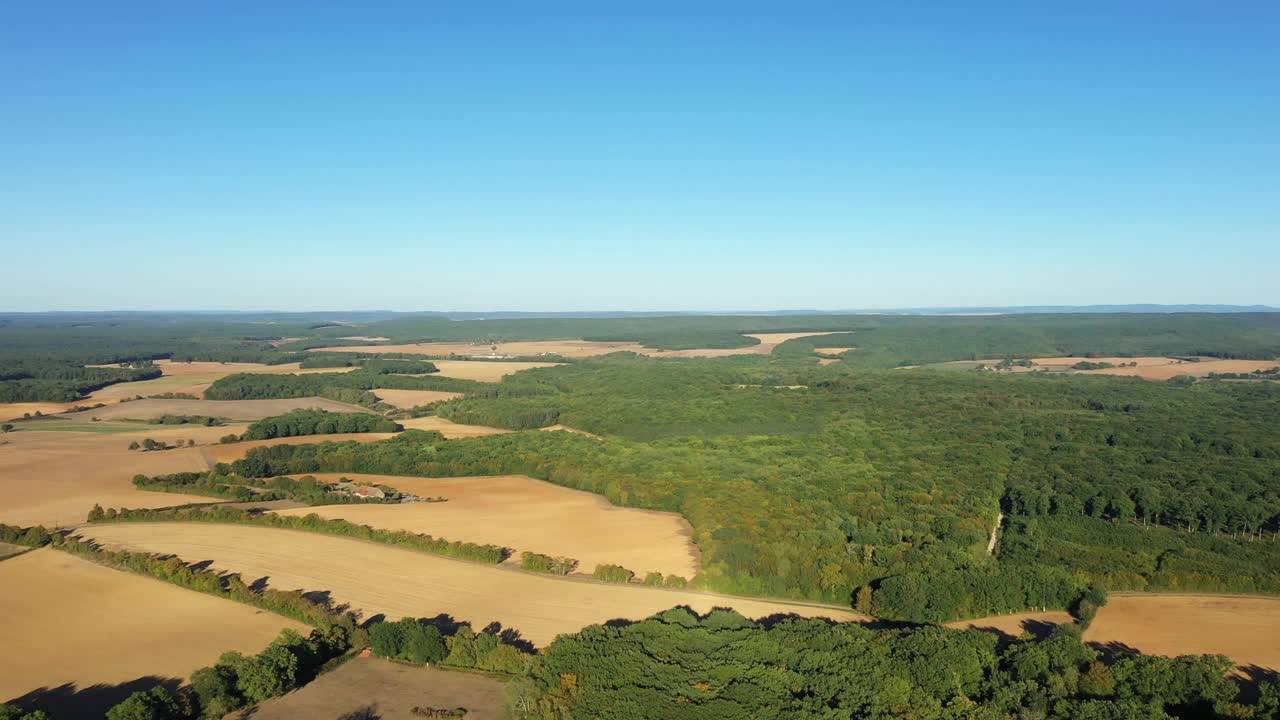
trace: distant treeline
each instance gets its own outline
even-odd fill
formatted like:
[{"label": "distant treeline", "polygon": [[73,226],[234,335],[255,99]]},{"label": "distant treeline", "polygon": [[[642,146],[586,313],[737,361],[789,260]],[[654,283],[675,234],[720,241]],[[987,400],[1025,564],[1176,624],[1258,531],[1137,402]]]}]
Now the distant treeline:
[{"label": "distant treeline", "polygon": [[285,374],[234,374],[218,379],[205,392],[204,399],[219,400],[271,399],[317,396],[371,406],[377,400],[368,391],[379,388],[417,390],[437,390],[451,392],[466,392],[482,388],[484,384],[473,381],[433,376],[419,377],[374,371],[367,368],[361,368],[347,373]]},{"label": "distant treeline", "polygon": [[206,472],[189,472],[151,477],[141,474],[133,476],[133,485],[143,491],[166,492],[213,497],[240,502],[259,501],[290,500],[311,505],[399,503],[403,495],[394,488],[384,485],[373,485],[384,495],[365,497],[335,490],[333,483],[321,482],[309,476],[299,478],[277,477],[268,479],[250,478],[219,471],[228,467],[220,464],[217,469]]},{"label": "distant treeline", "polygon": [[312,409],[299,409],[282,415],[270,417],[254,422],[239,436],[239,440],[254,440],[324,434],[353,433],[390,433],[402,431],[403,427],[394,421],[382,416],[359,412],[351,413],[338,413]]},{"label": "distant treeline", "polygon": [[86,394],[115,383],[153,379],[161,376],[161,369],[153,367],[133,368],[107,368],[85,367],[54,362],[22,361],[18,362],[0,362],[0,403],[30,402],[73,402],[80,399]]}]

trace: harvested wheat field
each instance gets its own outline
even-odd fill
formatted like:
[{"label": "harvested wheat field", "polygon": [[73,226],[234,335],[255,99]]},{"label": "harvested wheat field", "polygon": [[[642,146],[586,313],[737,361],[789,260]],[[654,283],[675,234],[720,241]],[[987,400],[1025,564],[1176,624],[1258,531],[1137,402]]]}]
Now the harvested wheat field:
[{"label": "harvested wheat field", "polygon": [[253,448],[281,445],[298,445],[345,441],[372,442],[388,439],[395,436],[395,433],[345,433],[343,434],[328,434],[288,437],[209,445],[196,449],[201,451],[206,462],[210,466],[217,463],[229,463],[242,458]]},{"label": "harvested wheat field", "polygon": [[440,371],[427,376],[434,375],[483,382],[499,382],[506,376],[525,370],[547,367],[554,367],[560,364],[551,362],[486,361],[434,360],[433,363]]},{"label": "harvested wheat field", "polygon": [[0,448],[0,522],[25,526],[39,524],[51,527],[63,527],[81,523],[96,502],[108,507],[165,507],[187,503],[212,502],[210,498],[167,493],[138,491],[130,482],[135,474],[155,475],[208,469],[203,447],[146,452],[127,450],[130,441],[148,437],[171,443],[193,439],[200,443],[215,442],[218,436],[241,429],[235,427],[169,426],[142,425],[138,433],[84,433],[25,431],[4,435]]},{"label": "harvested wheat field", "polygon": [[413,666],[373,657],[357,657],[290,694],[269,700],[248,711],[229,716],[234,719],[251,717],[255,720],[295,720],[299,718],[378,718],[382,720],[415,720],[423,716],[413,714],[413,707],[445,709],[466,708],[465,720],[497,720],[506,717],[503,711],[505,683],[481,674],[443,670],[424,666]]},{"label": "harvested wheat field", "polygon": [[97,418],[103,420],[138,419],[143,420],[159,418],[165,415],[196,415],[226,418],[233,421],[253,421],[290,412],[297,409],[316,408],[333,412],[370,412],[366,408],[319,397],[255,400],[198,400],[176,399],[147,399],[118,403],[76,414],[75,418],[87,421]]},{"label": "harvested wheat field", "polygon": [[411,390],[383,389],[379,388],[371,391],[382,401],[399,408],[411,408],[454,399],[462,397],[461,393],[425,390]]},{"label": "harvested wheat field", "polygon": [[829,365],[841,361],[837,358],[824,358],[818,360],[818,364],[821,366]]},{"label": "harvested wheat field", "polygon": [[1280,672],[1280,598],[1271,598],[1193,594],[1112,594],[1084,635],[1085,640],[1092,643],[1118,643],[1146,654],[1172,655],[1187,654],[1224,654],[1243,667],[1254,665]]},{"label": "harvested wheat field", "polygon": [[77,406],[88,406],[96,401],[83,400],[75,402],[33,402],[11,403],[0,403],[0,421],[7,421],[19,419],[29,415],[33,416],[39,413],[43,415],[49,415],[66,412]]},{"label": "harvested wheat field", "polygon": [[380,613],[390,617],[433,617],[444,612],[479,629],[494,621],[519,631],[524,638],[543,647],[557,635],[618,618],[640,619],[677,605],[687,605],[700,612],[727,605],[752,618],[785,613],[853,621],[866,619],[852,611],[815,605],[734,598],[722,595],[609,584],[536,575],[511,569],[449,559],[407,549],[313,533],[242,525],[189,523],[124,523],[86,526],[81,533],[113,547],[176,555],[190,562],[211,561],[216,569],[241,573],[244,578],[267,577],[271,588],[330,592],[334,602],[347,603],[367,616]]},{"label": "harvested wheat field", "polygon": [[341,473],[315,474],[320,480],[335,481],[344,476],[366,482],[386,485],[423,497],[446,497],[448,502],[322,506],[279,513],[287,515],[303,515],[313,512],[327,518],[338,518],[379,528],[408,530],[456,540],[495,544],[513,548],[517,555],[524,550],[579,559],[579,572],[591,573],[598,564],[619,564],[639,574],[656,571],[692,579],[700,571],[696,547],[691,542],[692,530],[687,521],[677,514],[615,507],[600,495],[563,487],[524,476],[425,478]]},{"label": "harvested wheat field", "polygon": [[17,701],[50,711],[61,718],[100,717],[106,708],[120,701],[135,688],[87,690],[98,684],[115,685],[151,677],[147,687],[162,679],[184,679],[193,671],[212,662],[229,649],[256,654],[284,628],[294,628],[305,634],[309,630],[299,623],[238,603],[170,585],[164,582],[104,567],[50,548],[45,548],[0,562],[0,587],[23,590],[0,592],[0,634],[8,651],[0,655],[0,701]]},{"label": "harvested wheat field", "polygon": [[837,357],[851,351],[856,350],[856,348],[850,347],[841,348],[837,347],[838,348],[815,348],[814,352],[821,355]]},{"label": "harvested wheat field", "polygon": [[406,429],[413,429],[435,431],[442,433],[446,439],[452,439],[487,436],[507,433],[511,431],[505,429],[487,426],[460,424],[438,416],[429,416],[418,418],[411,418],[397,421]]}]

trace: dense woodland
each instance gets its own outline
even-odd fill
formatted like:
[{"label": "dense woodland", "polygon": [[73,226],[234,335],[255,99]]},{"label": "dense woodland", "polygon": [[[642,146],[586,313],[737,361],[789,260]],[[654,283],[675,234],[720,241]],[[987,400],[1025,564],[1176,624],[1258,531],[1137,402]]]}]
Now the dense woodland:
[{"label": "dense woodland", "polygon": [[[863,609],[888,618],[936,621],[1034,607],[1071,607],[1094,581],[1127,588],[1280,591],[1276,535],[1280,527],[1280,387],[1265,383],[1202,382],[1188,388],[1125,378],[857,370],[756,357],[687,361],[618,356],[520,373],[485,394],[437,406],[437,412],[455,421],[518,428],[555,422],[606,436],[604,441],[558,433],[525,433],[447,442],[411,431],[386,444],[256,449],[236,469],[253,476],[326,471],[429,475],[522,473],[602,494],[617,504],[680,512],[692,522],[705,565],[701,586],[724,591],[851,603],[860,587],[874,590]],[[985,550],[999,511],[1009,515],[994,558]],[[1110,568],[1096,558],[1126,553],[1126,564]],[[1045,532],[1046,522],[1075,529]]]},{"label": "dense woodland", "polygon": [[310,409],[300,409],[281,415],[262,419],[251,424],[241,436],[239,440],[258,440],[285,437],[342,433],[394,433],[403,429],[399,424],[385,417],[361,412],[339,413]]}]

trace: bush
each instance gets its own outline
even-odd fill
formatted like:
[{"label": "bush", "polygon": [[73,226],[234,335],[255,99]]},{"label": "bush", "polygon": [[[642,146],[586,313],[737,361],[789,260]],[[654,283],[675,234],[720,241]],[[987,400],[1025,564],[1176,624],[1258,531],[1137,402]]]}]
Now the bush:
[{"label": "bush", "polygon": [[598,580],[605,582],[616,583],[629,583],[634,579],[635,573],[619,565],[607,564],[599,564],[595,569],[593,573],[593,577]]},{"label": "bush", "polygon": [[575,559],[564,557],[554,557],[543,554],[526,551],[521,555],[521,568],[535,572],[559,575],[567,575],[575,570],[579,562]]}]

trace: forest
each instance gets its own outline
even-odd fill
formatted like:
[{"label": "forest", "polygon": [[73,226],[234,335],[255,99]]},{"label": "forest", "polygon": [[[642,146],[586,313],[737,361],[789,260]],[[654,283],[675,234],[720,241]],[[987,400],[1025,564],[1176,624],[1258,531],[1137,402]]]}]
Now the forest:
[{"label": "forest", "polygon": [[[1123,378],[852,370],[752,357],[689,361],[616,356],[518,373],[486,394],[439,405],[436,412],[455,421],[520,429],[536,417],[606,436],[598,440],[557,433],[523,433],[448,442],[411,431],[383,443],[259,448],[235,466],[241,474],[260,477],[287,473],[358,472],[441,476],[520,473],[604,495],[616,504],[679,512],[691,521],[705,564],[700,586],[719,591],[850,603],[864,586],[864,610],[886,618],[935,622],[1034,607],[1072,607],[1094,582],[1128,588],[1275,591],[1280,505],[1275,479],[1280,470],[1280,386],[1264,383],[1200,382],[1190,388]],[[994,557],[984,552],[999,511],[1007,516]],[[1125,554],[1125,563],[1111,568],[1097,558]]]},{"label": "forest", "polygon": [[394,433],[403,429],[399,424],[385,417],[362,412],[340,413],[311,409],[299,409],[282,415],[265,418],[251,424],[240,436],[239,440],[254,440],[311,435],[346,433]]}]

